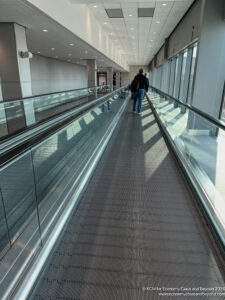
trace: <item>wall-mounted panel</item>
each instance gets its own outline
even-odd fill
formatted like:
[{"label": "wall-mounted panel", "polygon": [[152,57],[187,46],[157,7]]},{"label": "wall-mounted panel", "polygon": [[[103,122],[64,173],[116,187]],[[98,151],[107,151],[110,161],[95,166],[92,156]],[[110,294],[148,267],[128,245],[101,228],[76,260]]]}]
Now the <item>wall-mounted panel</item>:
[{"label": "wall-mounted panel", "polygon": [[202,6],[202,0],[197,0],[186,15],[185,15],[183,19],[172,34],[169,39],[168,53],[168,57],[171,57],[183,49],[199,37],[200,31],[201,10]]},{"label": "wall-mounted panel", "polygon": [[163,46],[159,51],[157,55],[156,64],[157,67],[162,65],[164,61],[165,48],[164,44]]}]

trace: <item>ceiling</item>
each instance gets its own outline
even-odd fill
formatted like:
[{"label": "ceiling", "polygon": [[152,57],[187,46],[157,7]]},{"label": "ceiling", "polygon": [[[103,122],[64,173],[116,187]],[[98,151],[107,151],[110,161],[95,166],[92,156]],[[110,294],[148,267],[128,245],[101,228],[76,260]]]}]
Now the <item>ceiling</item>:
[{"label": "ceiling", "polygon": [[[117,45],[117,47],[123,51],[123,55],[127,58],[128,65],[147,65],[163,44],[165,40],[170,34],[193,2],[195,0],[179,0],[175,1],[161,0],[154,1],[142,0],[138,1],[130,0],[113,1],[107,0],[98,1],[88,0],[68,0],[73,4],[86,3],[96,18],[101,24],[106,32]],[[105,10],[106,9],[114,9],[122,9],[124,18],[109,18]],[[153,8],[155,9],[153,17],[138,17],[138,8]]]},{"label": "ceiling", "polygon": [[[82,65],[86,65],[86,59],[96,59],[99,70],[103,69],[106,67],[112,66],[115,70],[124,71],[123,68],[114,62],[81,39],[77,37],[72,33],[56,22],[38,10],[28,4],[22,0],[0,0],[0,22],[14,22],[26,27],[26,33],[28,49],[32,53],[58,59],[61,60]],[[47,29],[49,32],[43,32],[43,29]]]},{"label": "ceiling", "polygon": [[[127,59],[129,65],[147,65],[161,46],[190,6],[194,0],[183,0],[173,1],[161,0],[153,1],[143,0],[139,1],[129,0],[114,1],[110,0],[95,1],[89,0],[59,0],[62,1],[69,1],[74,7],[77,4],[86,4],[97,20],[116,45],[121,51],[123,56]],[[108,66],[112,66],[116,70],[124,70],[117,64],[91,46],[55,21],[23,0],[0,0],[0,22],[15,22],[24,26],[27,28],[27,42],[29,51],[41,55],[55,58],[77,64],[86,65],[86,59],[97,58],[97,64],[99,69],[103,69]],[[138,8],[155,8],[154,14],[153,18],[147,17],[138,18]],[[105,9],[121,8],[123,12],[124,18],[109,18]],[[47,28],[47,32],[42,31]]]}]

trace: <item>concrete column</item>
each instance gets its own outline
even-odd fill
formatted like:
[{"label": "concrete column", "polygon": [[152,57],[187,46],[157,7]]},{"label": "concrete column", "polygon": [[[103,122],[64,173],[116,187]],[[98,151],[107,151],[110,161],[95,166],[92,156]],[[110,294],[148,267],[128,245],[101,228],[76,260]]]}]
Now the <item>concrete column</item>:
[{"label": "concrete column", "polygon": [[116,72],[116,89],[119,89],[121,86],[120,82],[121,80],[121,73],[120,72]]},{"label": "concrete column", "polygon": [[88,59],[87,62],[87,66],[88,82],[88,87],[98,86],[97,85],[97,64],[95,59]]},{"label": "concrete column", "polygon": [[216,118],[218,118],[221,105],[225,74],[225,32],[224,9],[224,0],[206,0],[203,2],[202,13],[202,20],[199,44],[198,46],[197,61],[192,104],[195,107],[206,113],[211,115]]},{"label": "concrete column", "polygon": [[31,84],[30,65],[29,58],[24,58],[20,57],[19,52],[22,51],[28,51],[27,45],[26,41],[25,28],[17,24],[11,23],[0,23],[0,74],[1,80],[2,94],[3,100],[16,99],[31,96],[32,94]]},{"label": "concrete column", "polygon": [[113,68],[112,67],[108,67],[107,70],[107,85],[110,85],[110,90],[113,91]]},{"label": "concrete column", "polygon": [[121,86],[128,86],[130,84],[129,79],[129,73],[127,72],[122,72],[121,75]]}]

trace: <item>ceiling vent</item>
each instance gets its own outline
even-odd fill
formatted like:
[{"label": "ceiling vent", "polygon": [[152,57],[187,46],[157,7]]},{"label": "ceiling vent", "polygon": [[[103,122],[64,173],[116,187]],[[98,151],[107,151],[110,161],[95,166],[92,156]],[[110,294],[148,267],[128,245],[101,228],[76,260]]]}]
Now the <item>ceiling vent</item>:
[{"label": "ceiling vent", "polygon": [[153,17],[155,8],[138,8],[138,17]]},{"label": "ceiling vent", "polygon": [[124,18],[122,9],[105,9],[106,12],[109,18]]}]

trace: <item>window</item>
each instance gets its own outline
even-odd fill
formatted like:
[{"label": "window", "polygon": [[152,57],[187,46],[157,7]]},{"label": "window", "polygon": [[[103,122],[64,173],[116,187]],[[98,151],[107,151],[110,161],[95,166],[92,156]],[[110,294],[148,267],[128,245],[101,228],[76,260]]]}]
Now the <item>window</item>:
[{"label": "window", "polygon": [[188,94],[187,103],[190,104],[191,104],[192,94],[193,86],[194,74],[196,61],[197,51],[197,46],[194,46],[192,53],[191,68],[189,82],[188,90]]},{"label": "window", "polygon": [[169,95],[171,95],[172,97],[173,93],[174,85],[175,72],[176,62],[176,58],[174,58],[171,62],[170,74],[170,78],[169,91]]},{"label": "window", "polygon": [[177,55],[176,61],[176,65],[175,78],[174,87],[173,96],[176,98],[178,98],[180,85],[181,72],[182,64],[182,54],[178,56]]},{"label": "window", "polygon": [[225,84],[224,82],[224,86],[223,95],[222,102],[221,117],[220,116],[221,120],[225,122]]},{"label": "window", "polygon": [[185,81],[185,76],[187,61],[187,56],[188,52],[186,50],[183,54],[183,59],[182,68],[181,75],[180,90],[180,94],[179,92],[180,97],[179,97],[181,101],[185,102],[186,98],[185,100],[182,96],[183,96],[184,85]]}]

